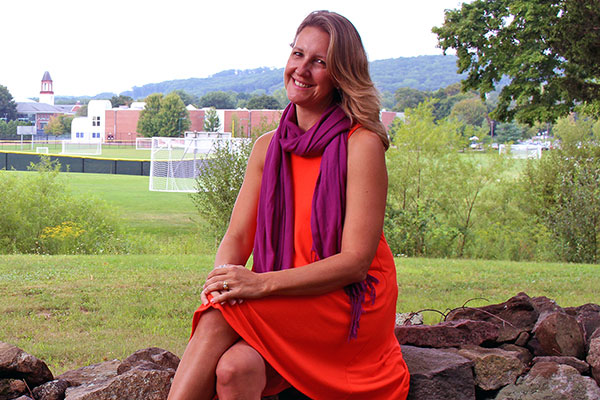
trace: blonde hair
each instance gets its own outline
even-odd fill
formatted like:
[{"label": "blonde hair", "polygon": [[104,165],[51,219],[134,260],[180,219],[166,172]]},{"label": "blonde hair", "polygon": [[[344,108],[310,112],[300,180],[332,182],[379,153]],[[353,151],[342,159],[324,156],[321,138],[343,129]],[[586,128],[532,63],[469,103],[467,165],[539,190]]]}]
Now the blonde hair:
[{"label": "blonde hair", "polygon": [[365,128],[377,134],[382,141],[386,150],[389,146],[389,139],[385,128],[380,119],[380,96],[370,77],[368,59],[360,36],[353,24],[346,18],[336,13],[327,11],[314,11],[307,16],[297,29],[295,41],[300,32],[305,28],[310,26],[319,28],[328,33],[330,38],[326,63],[328,72],[336,87],[335,99],[354,124],[359,123]]}]

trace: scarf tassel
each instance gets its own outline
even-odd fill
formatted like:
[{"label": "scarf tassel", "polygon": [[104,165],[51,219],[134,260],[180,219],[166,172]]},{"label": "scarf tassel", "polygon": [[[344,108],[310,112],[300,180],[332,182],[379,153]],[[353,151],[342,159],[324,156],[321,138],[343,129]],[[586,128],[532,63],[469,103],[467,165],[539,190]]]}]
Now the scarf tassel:
[{"label": "scarf tassel", "polygon": [[375,284],[379,283],[378,279],[368,274],[365,280],[345,287],[344,289],[350,300],[351,306],[351,322],[348,337],[348,341],[357,338],[361,315],[364,313],[363,304],[365,300],[365,294],[368,293],[371,299],[371,304],[375,304],[376,293]]}]

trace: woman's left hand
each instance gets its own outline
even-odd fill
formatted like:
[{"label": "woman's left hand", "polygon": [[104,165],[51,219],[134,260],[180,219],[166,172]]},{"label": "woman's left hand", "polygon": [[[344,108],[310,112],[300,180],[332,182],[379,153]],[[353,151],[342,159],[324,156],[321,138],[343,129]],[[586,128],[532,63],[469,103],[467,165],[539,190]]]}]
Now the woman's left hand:
[{"label": "woman's left hand", "polygon": [[215,269],[210,272],[206,280],[202,294],[202,303],[206,305],[209,301],[207,296],[210,294],[212,298],[209,302],[216,303],[222,303],[229,302],[230,304],[241,303],[244,299],[264,297],[264,282],[260,274],[255,273],[240,265],[226,264],[226,265]]}]

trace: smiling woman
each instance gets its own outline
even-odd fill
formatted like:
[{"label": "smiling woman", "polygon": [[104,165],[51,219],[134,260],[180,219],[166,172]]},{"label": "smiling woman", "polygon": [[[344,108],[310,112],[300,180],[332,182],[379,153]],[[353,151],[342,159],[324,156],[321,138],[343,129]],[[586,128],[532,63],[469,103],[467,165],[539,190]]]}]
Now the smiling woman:
[{"label": "smiling woman", "polygon": [[[331,12],[319,11],[310,14],[298,28],[284,74],[284,80],[290,103],[284,111],[278,129],[262,136],[255,143],[229,225],[201,294],[202,304],[194,314],[191,337],[172,384],[169,400],[212,399],[216,393],[219,399],[253,399],[276,394],[292,385],[312,399],[405,399],[408,392],[409,374],[393,330],[398,290],[394,260],[382,232],[387,190],[385,156],[388,140],[379,116],[378,96],[369,75],[366,55],[358,32],[346,18]],[[251,254],[253,258],[252,271],[244,267]]]}]

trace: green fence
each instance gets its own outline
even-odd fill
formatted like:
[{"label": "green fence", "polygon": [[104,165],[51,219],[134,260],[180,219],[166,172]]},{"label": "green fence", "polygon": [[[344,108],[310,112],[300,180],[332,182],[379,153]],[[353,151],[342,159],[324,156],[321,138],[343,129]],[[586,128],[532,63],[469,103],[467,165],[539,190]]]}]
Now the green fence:
[{"label": "green fence", "polygon": [[[149,176],[150,170],[150,161],[144,160],[104,159],[90,157],[72,156],[60,156],[48,155],[52,161],[57,160],[61,165],[61,170],[64,171],[86,173],[99,173],[114,174],[137,175]],[[31,163],[39,163],[41,154],[10,152],[0,151],[0,169],[26,171]]]}]

